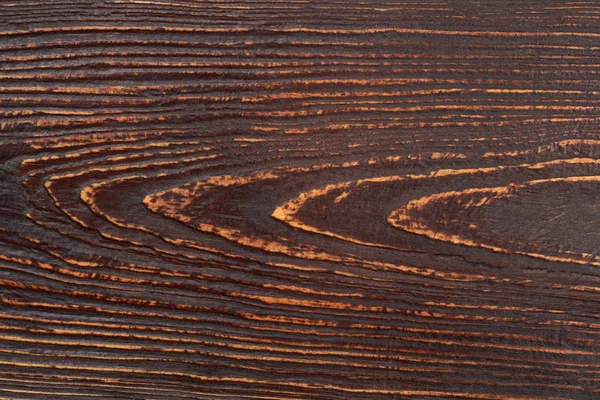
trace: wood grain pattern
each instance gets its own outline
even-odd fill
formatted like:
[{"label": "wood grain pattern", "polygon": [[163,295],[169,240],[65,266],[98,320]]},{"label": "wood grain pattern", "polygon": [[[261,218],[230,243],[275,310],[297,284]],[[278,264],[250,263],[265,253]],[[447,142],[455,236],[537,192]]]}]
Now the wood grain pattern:
[{"label": "wood grain pattern", "polygon": [[142,0],[2,0],[0,8],[0,399],[311,399],[600,399],[600,14],[599,2],[432,0],[414,1]]}]

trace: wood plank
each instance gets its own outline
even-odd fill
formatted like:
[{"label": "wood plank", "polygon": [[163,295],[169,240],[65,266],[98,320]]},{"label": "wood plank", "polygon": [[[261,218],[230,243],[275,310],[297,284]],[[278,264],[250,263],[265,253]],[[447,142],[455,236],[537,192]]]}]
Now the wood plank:
[{"label": "wood plank", "polygon": [[141,0],[17,1],[0,2],[0,398],[7,399],[449,399],[600,399],[600,96],[600,6],[597,2],[436,0],[408,1]]}]

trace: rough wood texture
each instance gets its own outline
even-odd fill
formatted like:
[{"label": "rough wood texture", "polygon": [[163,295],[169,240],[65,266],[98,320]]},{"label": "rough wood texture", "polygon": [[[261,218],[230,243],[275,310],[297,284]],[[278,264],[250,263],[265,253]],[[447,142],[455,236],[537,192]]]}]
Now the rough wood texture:
[{"label": "rough wood texture", "polygon": [[600,80],[600,3],[592,1],[364,1],[118,0],[40,1],[2,0],[0,12],[0,399],[287,399],[328,400],[365,399],[600,399]]}]

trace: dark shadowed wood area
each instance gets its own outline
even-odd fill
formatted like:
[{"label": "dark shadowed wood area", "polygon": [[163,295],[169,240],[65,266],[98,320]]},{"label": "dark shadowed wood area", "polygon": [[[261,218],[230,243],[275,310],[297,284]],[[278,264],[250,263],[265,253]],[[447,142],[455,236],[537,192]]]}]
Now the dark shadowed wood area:
[{"label": "dark shadowed wood area", "polygon": [[464,0],[0,0],[0,399],[204,400],[577,399],[600,400],[600,1]]}]

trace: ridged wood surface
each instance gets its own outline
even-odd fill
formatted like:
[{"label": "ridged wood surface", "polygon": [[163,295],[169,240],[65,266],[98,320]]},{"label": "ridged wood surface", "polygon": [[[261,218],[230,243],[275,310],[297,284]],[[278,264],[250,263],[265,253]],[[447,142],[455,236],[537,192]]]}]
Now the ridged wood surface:
[{"label": "ridged wood surface", "polygon": [[593,1],[448,1],[111,0],[1,0],[0,9],[0,399],[236,399],[335,400],[358,399],[599,399],[600,395],[600,3]]}]

